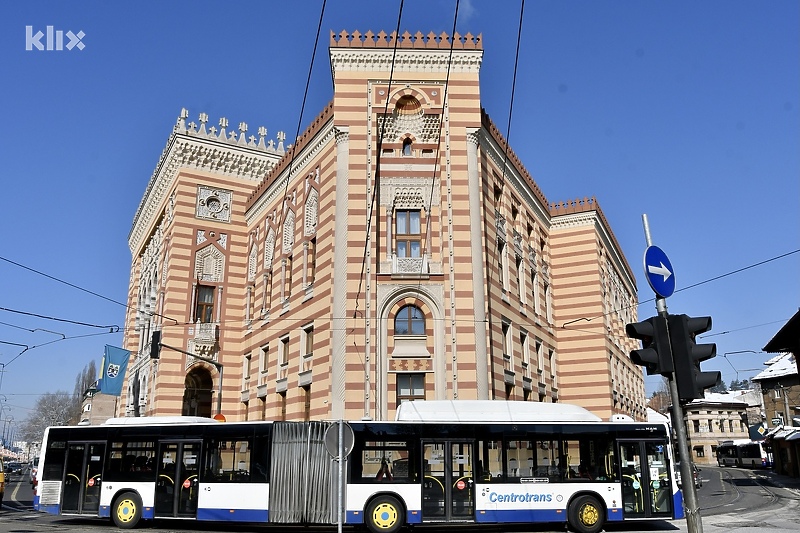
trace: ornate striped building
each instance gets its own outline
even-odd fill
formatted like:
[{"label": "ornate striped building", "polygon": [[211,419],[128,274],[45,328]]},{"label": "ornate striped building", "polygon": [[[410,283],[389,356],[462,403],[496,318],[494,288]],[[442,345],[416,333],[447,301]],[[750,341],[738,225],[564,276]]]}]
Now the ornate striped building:
[{"label": "ornate striped building", "polygon": [[[228,420],[269,419],[392,418],[399,402],[416,399],[508,399],[581,404],[604,418],[618,412],[645,419],[643,374],[626,356],[635,344],[624,335],[624,323],[636,320],[636,280],[598,204],[594,198],[551,204],[481,106],[479,75],[483,52],[480,36],[400,35],[396,44],[391,35],[331,33],[330,52],[334,89],[332,101],[293,145],[265,140],[266,129],[248,138],[246,123],[229,133],[226,118],[210,128],[204,114],[197,125],[182,111],[136,213],[128,243],[132,253],[126,345],[133,353],[127,376],[128,392],[122,415],[215,414],[219,406]],[[162,331],[161,358],[150,359],[152,331]]]}]

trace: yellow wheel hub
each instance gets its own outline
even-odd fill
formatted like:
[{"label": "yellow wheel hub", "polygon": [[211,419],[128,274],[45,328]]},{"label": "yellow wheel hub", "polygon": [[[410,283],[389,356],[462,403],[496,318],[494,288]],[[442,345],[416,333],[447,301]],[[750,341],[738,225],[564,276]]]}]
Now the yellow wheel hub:
[{"label": "yellow wheel hub", "polygon": [[119,522],[124,523],[131,522],[129,521],[133,520],[136,514],[136,506],[135,502],[128,498],[121,500],[117,506],[116,511]]},{"label": "yellow wheel hub", "polygon": [[596,524],[600,520],[599,512],[598,508],[590,504],[588,504],[582,507],[579,517],[581,522],[586,525],[589,526]]},{"label": "yellow wheel hub", "polygon": [[398,512],[395,506],[388,503],[382,503],[376,506],[372,514],[372,522],[378,527],[382,529],[390,529],[396,524],[399,518],[398,516]]}]

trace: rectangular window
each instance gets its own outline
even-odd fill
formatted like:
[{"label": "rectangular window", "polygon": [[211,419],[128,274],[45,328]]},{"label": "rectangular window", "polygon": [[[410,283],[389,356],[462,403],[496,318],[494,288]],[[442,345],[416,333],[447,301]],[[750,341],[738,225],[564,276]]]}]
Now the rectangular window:
[{"label": "rectangular window", "polygon": [[289,357],[289,336],[287,335],[280,339],[278,364],[279,368],[279,372],[278,379],[286,378],[287,376]]},{"label": "rectangular window", "polygon": [[269,368],[268,364],[269,362],[269,345],[265,345],[260,348],[259,369],[259,384],[265,384]]},{"label": "rectangular window", "polygon": [[284,277],[283,298],[285,302],[290,298],[291,294],[292,282],[292,257],[293,256],[289,255],[284,258]]},{"label": "rectangular window", "polygon": [[250,377],[251,363],[252,358],[251,354],[246,354],[243,359],[242,374],[242,391],[248,390],[249,386]]},{"label": "rectangular window", "polygon": [[518,294],[521,305],[523,309],[526,303],[525,276],[524,268],[524,264],[521,256],[517,256],[516,259],[517,276],[518,290]]},{"label": "rectangular window", "polygon": [[406,401],[421,400],[425,399],[425,373],[403,373],[396,375],[396,391],[397,405]]},{"label": "rectangular window", "polygon": [[544,354],[543,345],[542,341],[537,339],[535,343],[536,354],[537,360],[537,372],[541,375],[543,374],[544,366]]},{"label": "rectangular window", "polygon": [[312,237],[308,242],[306,251],[307,255],[306,260],[306,286],[308,287],[313,286],[316,268],[316,237]]},{"label": "rectangular window", "polygon": [[522,353],[522,364],[523,372],[526,377],[530,377],[530,349],[528,339],[528,333],[525,331],[520,331],[520,341]]},{"label": "rectangular window", "polygon": [[352,471],[351,480],[356,483],[385,483],[389,482],[400,483],[419,482],[418,463],[413,453],[414,447],[405,441],[395,440],[390,442],[382,441],[368,441],[357,444],[351,456]]},{"label": "rectangular window", "polygon": [[207,286],[198,285],[197,298],[195,312],[195,321],[198,321],[202,323],[209,323],[213,322],[214,298],[215,287]]},{"label": "rectangular window", "polygon": [[398,257],[416,258],[421,257],[421,240],[422,242],[420,210],[397,210],[395,214],[396,232],[396,251]]},{"label": "rectangular window", "polygon": [[303,352],[301,356],[301,371],[306,371],[311,369],[313,357],[314,329],[313,325],[307,325],[302,330],[302,340]]}]

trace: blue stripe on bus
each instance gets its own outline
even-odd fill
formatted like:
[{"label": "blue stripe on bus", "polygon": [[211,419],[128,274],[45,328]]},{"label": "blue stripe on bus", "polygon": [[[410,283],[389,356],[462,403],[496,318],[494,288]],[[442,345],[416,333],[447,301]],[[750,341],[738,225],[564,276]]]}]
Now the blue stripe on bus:
[{"label": "blue stripe on bus", "polygon": [[[523,523],[546,522],[564,522],[566,519],[566,510],[546,509],[519,509],[517,510],[481,510],[476,513],[476,522],[487,523]],[[609,509],[607,513],[606,521],[611,522],[623,521],[623,516],[619,509]]]},{"label": "blue stripe on bus", "polygon": [[40,510],[39,507],[40,496],[39,495],[35,495],[33,498],[33,506],[34,510],[38,511]]},{"label": "blue stripe on bus", "polygon": [[155,515],[154,514],[154,507],[143,507],[142,515],[142,519],[153,519]]},{"label": "blue stripe on bus", "polygon": [[111,514],[110,513],[110,506],[102,505],[100,505],[98,513],[98,517],[103,518],[110,518]]},{"label": "blue stripe on bus", "polygon": [[517,510],[481,510],[476,513],[476,522],[483,523],[517,523],[540,522],[562,522],[566,521],[566,515],[563,510],[547,509],[540,509],[536,510],[530,509],[519,509]]},{"label": "blue stripe on bus", "polygon": [[59,515],[60,513],[60,505],[58,504],[52,504],[50,505],[40,505],[39,507],[39,511],[55,515]]},{"label": "blue stripe on bus", "polygon": [[201,508],[197,510],[197,520],[218,521],[251,522],[265,523],[268,522],[269,512],[263,509],[256,510],[250,509],[215,509]]},{"label": "blue stripe on bus", "polygon": [[[346,511],[345,520],[345,524],[364,524],[364,514],[360,511]],[[406,510],[406,524],[422,524],[422,513],[418,510]]]},{"label": "blue stripe on bus", "polygon": [[685,517],[683,505],[682,491],[680,489],[674,493],[673,498],[673,509],[674,519],[681,519]]}]

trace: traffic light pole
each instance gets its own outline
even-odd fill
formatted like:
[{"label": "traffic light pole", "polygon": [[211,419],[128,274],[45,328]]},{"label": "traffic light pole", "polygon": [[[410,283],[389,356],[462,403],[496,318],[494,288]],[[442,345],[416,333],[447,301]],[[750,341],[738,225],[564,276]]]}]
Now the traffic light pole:
[{"label": "traffic light pole", "polygon": [[[702,521],[699,512],[699,507],[692,469],[692,461],[689,452],[683,410],[681,406],[675,374],[673,371],[668,376],[668,380],[672,405],[672,419],[677,441],[684,502],[688,533],[703,533]],[[665,297],[656,296],[656,308],[659,315],[667,322],[668,312]],[[652,245],[647,215],[643,213],[642,217],[647,247]]]}]

